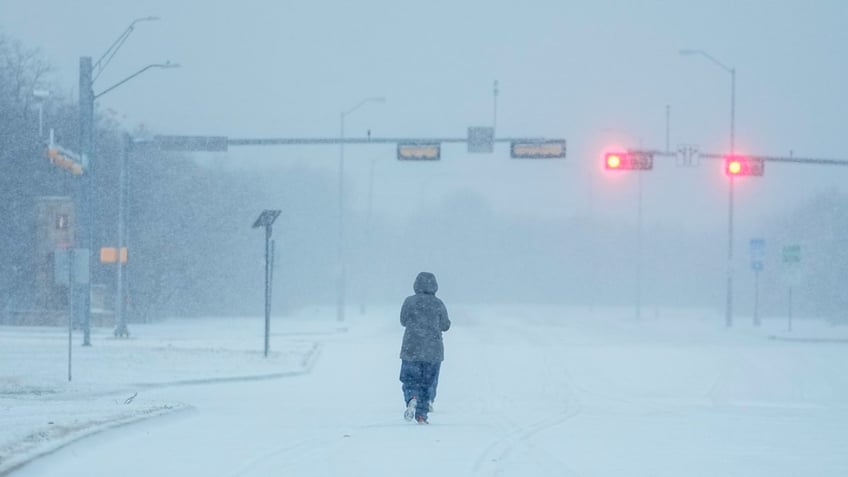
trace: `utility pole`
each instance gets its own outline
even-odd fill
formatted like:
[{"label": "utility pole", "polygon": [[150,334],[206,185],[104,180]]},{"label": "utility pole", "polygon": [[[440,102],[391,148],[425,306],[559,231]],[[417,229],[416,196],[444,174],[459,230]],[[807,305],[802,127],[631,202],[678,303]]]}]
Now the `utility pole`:
[{"label": "utility pole", "polygon": [[[88,254],[90,262],[93,231],[93,215],[91,209],[92,163],[91,157],[93,148],[94,110],[94,96],[92,80],[92,57],[80,57],[79,93],[80,155],[85,173],[80,176],[76,183],[77,201],[77,213],[79,225],[76,230],[76,237],[77,247],[84,250]],[[90,305],[90,280],[85,280],[83,284],[74,288],[77,297],[74,301],[76,308],[75,315],[83,330],[83,346],[90,346],[90,326],[91,322]]]},{"label": "utility pole", "polygon": [[496,135],[497,121],[497,112],[498,108],[497,106],[499,91],[498,85],[498,81],[496,79],[493,85],[493,119],[492,128]]}]

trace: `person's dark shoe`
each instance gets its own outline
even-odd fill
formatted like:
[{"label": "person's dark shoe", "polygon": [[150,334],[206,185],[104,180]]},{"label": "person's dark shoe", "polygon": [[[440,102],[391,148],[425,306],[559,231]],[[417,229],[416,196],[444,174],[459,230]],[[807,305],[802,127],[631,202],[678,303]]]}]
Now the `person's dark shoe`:
[{"label": "person's dark shoe", "polygon": [[417,423],[420,424],[429,424],[427,417],[422,415],[418,415],[416,418]]}]

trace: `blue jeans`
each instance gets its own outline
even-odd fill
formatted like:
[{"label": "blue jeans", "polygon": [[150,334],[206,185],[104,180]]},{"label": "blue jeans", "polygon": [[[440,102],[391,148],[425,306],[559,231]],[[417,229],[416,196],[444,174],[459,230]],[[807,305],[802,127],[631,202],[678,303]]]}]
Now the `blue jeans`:
[{"label": "blue jeans", "polygon": [[426,417],[428,413],[429,403],[431,399],[431,390],[434,386],[434,382],[437,378],[440,367],[440,363],[436,363],[416,361],[409,361],[403,360],[401,366],[399,379],[402,383],[402,389],[405,403],[408,404],[413,397],[417,398],[417,403],[415,415]]},{"label": "blue jeans", "polygon": [[436,363],[436,372],[432,384],[429,389],[429,402],[435,401],[440,371],[440,367],[441,363]]}]

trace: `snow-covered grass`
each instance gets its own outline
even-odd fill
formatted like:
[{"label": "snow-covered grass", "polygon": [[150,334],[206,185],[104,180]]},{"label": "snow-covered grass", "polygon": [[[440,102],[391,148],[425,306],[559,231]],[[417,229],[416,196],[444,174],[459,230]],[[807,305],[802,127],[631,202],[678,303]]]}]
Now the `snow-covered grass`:
[{"label": "snow-covered grass", "polygon": [[83,347],[81,332],[74,331],[71,346],[71,381],[69,381],[68,329],[53,327],[0,327],[0,474],[36,455],[52,450],[82,436],[141,419],[190,408],[190,403],[148,400],[138,397],[140,391],[154,387],[280,377],[306,372],[317,357],[320,349],[310,335],[336,332],[341,329],[333,322],[317,320],[276,320],[270,334],[270,352],[264,357],[264,320],[259,318],[174,319],[150,324],[130,324],[130,339],[115,339],[111,329],[95,328],[91,334],[91,346]]}]

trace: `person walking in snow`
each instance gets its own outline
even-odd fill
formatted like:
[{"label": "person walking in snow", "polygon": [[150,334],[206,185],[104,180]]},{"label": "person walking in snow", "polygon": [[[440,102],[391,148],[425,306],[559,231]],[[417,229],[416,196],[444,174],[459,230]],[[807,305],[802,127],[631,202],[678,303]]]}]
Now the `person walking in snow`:
[{"label": "person walking in snow", "polygon": [[414,419],[421,424],[428,423],[428,412],[431,388],[438,374],[440,365],[444,358],[444,349],[442,333],[448,331],[451,325],[446,308],[443,302],[435,296],[438,286],[435,276],[429,272],[422,272],[417,275],[413,287],[415,294],[406,298],[401,308],[400,323],[405,329],[400,354],[401,364],[400,377],[406,408],[404,418],[409,421]]}]

